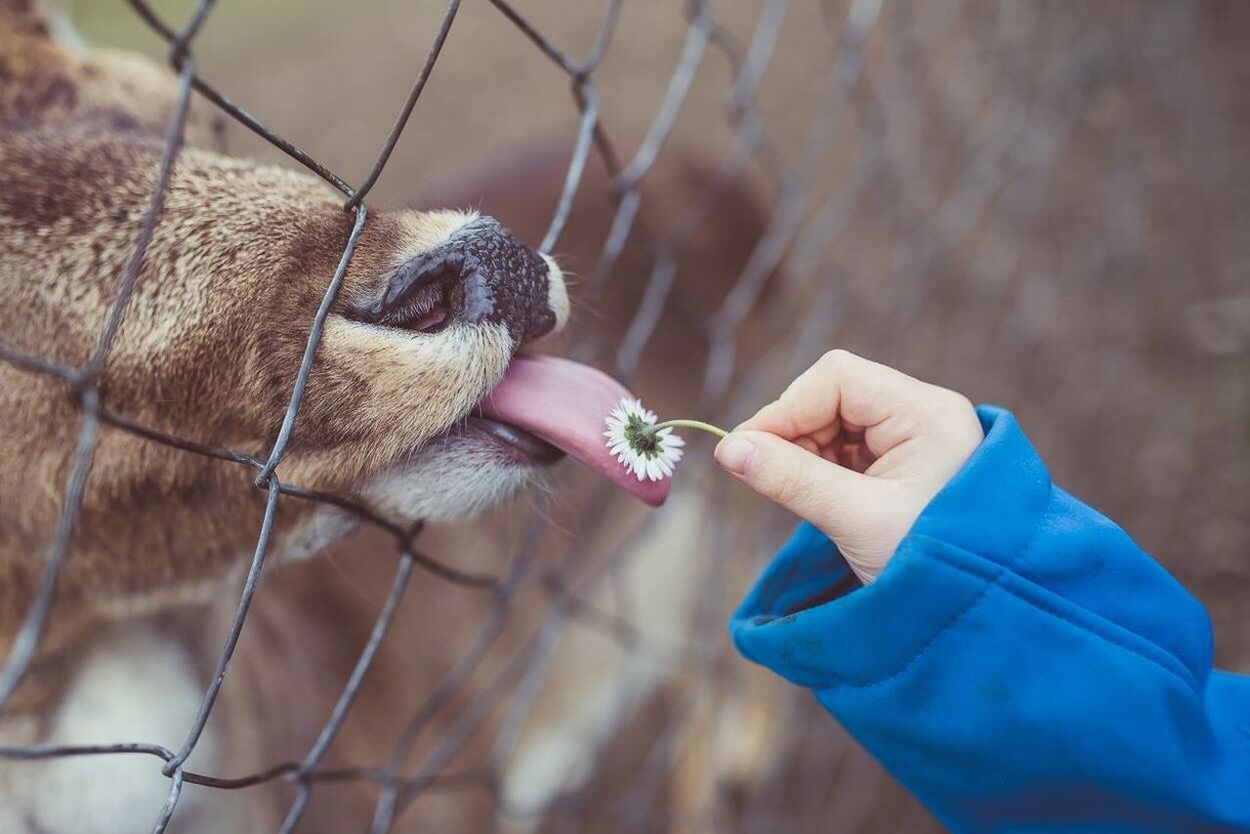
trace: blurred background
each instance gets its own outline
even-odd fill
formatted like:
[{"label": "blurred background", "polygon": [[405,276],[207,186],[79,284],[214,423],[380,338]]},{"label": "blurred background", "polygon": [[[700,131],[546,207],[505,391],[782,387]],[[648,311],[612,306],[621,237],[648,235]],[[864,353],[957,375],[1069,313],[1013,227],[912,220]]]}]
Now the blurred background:
[{"label": "blurred background", "polygon": [[[1250,85],[1250,6],[1240,2],[1111,2],[712,0],[706,2],[517,0],[512,8],[545,45],[576,64],[604,49],[579,84],[494,3],[465,0],[406,132],[370,199],[374,205],[480,206],[538,246],[556,210],[588,100],[597,108],[597,134],[553,253],[575,277],[575,322],[557,347],[625,379],[659,413],[731,424],[746,417],[829,347],[841,346],[1015,412],[1060,483],[1119,522],[1208,606],[1220,666],[1250,673]],[[516,579],[505,596],[419,575],[328,761],[336,767],[391,768],[404,787],[349,780],[318,782],[299,831],[925,832],[941,829],[803,694],[736,658],[724,630],[728,614],[793,522],[712,471],[709,442],[693,436],[669,506],[649,512],[564,463],[541,492],[480,522],[426,533],[420,544],[443,561]],[[443,2],[269,0],[218,4],[195,46],[200,75],[353,184],[368,172],[446,11]],[[327,717],[386,594],[397,560],[393,542],[367,533],[263,586],[226,695],[270,706],[239,773],[302,757]],[[163,45],[120,0],[78,0],[75,17],[89,41],[164,56]],[[289,165],[279,152],[233,124],[231,151]],[[294,788],[276,788],[271,823],[249,810],[257,830],[276,830]],[[245,802],[244,794],[192,786],[203,808]],[[170,21],[185,19],[192,2],[153,3]]]}]

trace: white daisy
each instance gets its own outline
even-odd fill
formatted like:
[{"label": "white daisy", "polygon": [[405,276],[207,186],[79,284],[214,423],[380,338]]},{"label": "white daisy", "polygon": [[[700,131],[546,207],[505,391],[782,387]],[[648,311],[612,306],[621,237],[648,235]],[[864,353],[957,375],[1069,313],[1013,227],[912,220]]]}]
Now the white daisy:
[{"label": "white daisy", "polygon": [[672,427],[654,430],[658,419],[656,413],[645,409],[639,399],[623,398],[605,419],[607,429],[604,433],[610,451],[622,465],[633,472],[639,480],[659,481],[672,475],[676,464],[683,456],[684,439],[672,433]]}]

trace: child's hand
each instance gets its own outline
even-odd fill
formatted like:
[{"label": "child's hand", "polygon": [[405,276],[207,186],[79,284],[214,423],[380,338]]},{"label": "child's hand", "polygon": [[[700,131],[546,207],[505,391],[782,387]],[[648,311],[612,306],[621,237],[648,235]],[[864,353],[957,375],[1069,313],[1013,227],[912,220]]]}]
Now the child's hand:
[{"label": "child's hand", "polygon": [[827,354],[800,376],[779,397],[733,431],[715,450],[719,464],[760,493],[796,513],[830,537],[863,582],[875,580],[925,506],[957,471],[984,438],[973,404],[960,394],[916,380],[900,372],[838,349]]}]

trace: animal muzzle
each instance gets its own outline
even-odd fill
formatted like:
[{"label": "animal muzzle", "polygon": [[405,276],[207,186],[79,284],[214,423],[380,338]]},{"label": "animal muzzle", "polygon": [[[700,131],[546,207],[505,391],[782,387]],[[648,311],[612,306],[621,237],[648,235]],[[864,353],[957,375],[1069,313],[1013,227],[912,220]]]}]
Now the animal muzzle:
[{"label": "animal muzzle", "polygon": [[568,312],[562,274],[553,262],[521,243],[495,219],[481,216],[461,227],[440,245],[407,261],[390,277],[380,299],[350,308],[347,315],[355,320],[422,332],[434,332],[456,321],[469,325],[492,322],[505,326],[516,345],[549,334]]}]

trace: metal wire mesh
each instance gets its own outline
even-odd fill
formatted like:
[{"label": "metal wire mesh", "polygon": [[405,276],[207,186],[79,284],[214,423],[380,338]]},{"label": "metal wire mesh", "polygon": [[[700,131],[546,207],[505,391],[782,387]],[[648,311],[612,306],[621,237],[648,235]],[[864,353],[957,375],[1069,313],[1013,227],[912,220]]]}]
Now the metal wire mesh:
[{"label": "metal wire mesh", "polygon": [[[672,397],[710,419],[742,417],[828,346],[845,344],[1019,410],[1061,473],[1069,474],[1164,555],[1200,542],[1181,574],[1208,593],[1211,581],[1247,591],[1245,569],[1228,569],[1226,555],[1250,539],[1239,517],[1247,505],[1244,391],[1208,409],[1170,408],[1157,400],[1225,392],[1247,353],[1234,322],[1231,349],[1207,342],[1209,304],[1245,297],[1245,281],[1212,269],[1186,282],[1174,277],[1194,251],[1229,248],[1230,222],[1188,223],[1171,219],[1156,189],[1189,182],[1216,212],[1250,194],[1236,164],[1237,115],[1228,112],[1219,71],[1244,68],[1210,29],[1212,12],[1197,5],[1135,6],[1139,20],[1104,10],[962,2],[885,6],[872,0],[821,4],[825,50],[811,59],[824,91],[797,138],[770,130],[781,102],[761,100],[765,76],[781,49],[790,0],[763,1],[750,38],[740,42],[711,0],[692,0],[670,14],[686,34],[668,85],[635,151],[627,159],[605,122],[597,73],[617,35],[623,3],[606,1],[592,48],[582,60],[568,54],[506,0],[489,0],[491,6],[568,78],[579,119],[571,156],[540,250],[556,254],[594,157],[608,170],[613,211],[606,238],[580,290],[592,300],[622,282],[638,290],[619,337],[609,345],[593,325],[574,334],[574,355],[610,358],[619,377],[643,379],[658,331],[681,299],[684,255],[746,178],[767,182],[763,228],[735,276],[719,276],[712,303],[687,315],[693,396]],[[632,515],[612,547],[594,546],[594,526],[614,500],[605,488],[587,499],[559,559],[543,559],[545,507],[534,513],[503,575],[475,574],[417,549],[421,533],[379,517],[349,497],[312,492],[278,479],[323,327],[369,214],[365,199],[385,170],[461,12],[461,0],[448,3],[403,105],[366,176],[355,187],[235,103],[197,71],[192,46],[215,4],[202,0],[181,30],[161,20],[143,0],[129,0],[135,12],[165,41],[180,87],[157,180],[136,246],[95,349],[82,368],[63,367],[2,346],[0,359],[22,369],[63,379],[81,407],[82,422],[57,529],[48,547],[42,581],[0,675],[0,708],[34,657],[65,564],[101,424],[194,454],[253,468],[267,500],[255,551],[213,675],[181,748],[138,743],[0,749],[6,759],[123,755],[155,757],[170,782],[167,800],[154,814],[153,832],[166,831],[188,783],[225,791],[284,781],[296,790],[279,831],[296,831],[321,785],[357,782],[376,789],[374,816],[357,827],[372,834],[393,830],[409,807],[437,791],[471,791],[486,798],[496,824],[525,811],[506,807],[501,785],[562,641],[576,627],[607,637],[623,652],[686,680],[664,720],[649,720],[647,742],[626,777],[607,790],[588,777],[543,814],[550,830],[918,830],[927,824],[913,807],[895,802],[881,775],[805,699],[771,691],[764,703],[781,716],[753,784],[715,787],[694,808],[676,808],[666,788],[700,715],[724,722],[735,705],[723,695],[744,684],[720,634],[746,550],[763,552],[785,519],[763,510],[738,515],[741,499],[693,463],[682,498],[710,514],[699,528],[690,634],[677,646],[656,641],[619,578],[662,522]],[[109,410],[97,387],[142,268],[176,159],[193,91],[342,193],[356,221],[314,321],[278,436],[266,457],[207,446],[136,424]],[[262,576],[277,507],[286,500],[330,501],[392,540],[397,557],[388,592],[349,679],[306,756],[242,776],[198,773],[187,766],[214,709]],[[326,766],[328,755],[417,574],[483,600],[484,616],[458,661],[424,692],[387,754],[349,766]],[[713,172],[667,224],[648,218],[646,189],[701,69],[716,54],[729,69],[722,116],[729,138]],[[520,593],[541,589],[546,609],[533,630],[483,672]],[[1224,654],[1234,664],[1246,662],[1245,622],[1223,596],[1211,596],[1217,623],[1229,622]],[[1150,168],[1171,152],[1182,152],[1192,168],[1179,174]],[[452,766],[485,733],[486,757],[467,768]],[[1105,173],[1095,189],[1065,170]],[[1146,125],[1159,147],[1126,136]],[[1111,128],[1098,133],[1098,107],[1108,108]],[[1180,339],[1182,348],[1153,348],[1156,338]],[[568,557],[597,548],[589,565]]]}]

